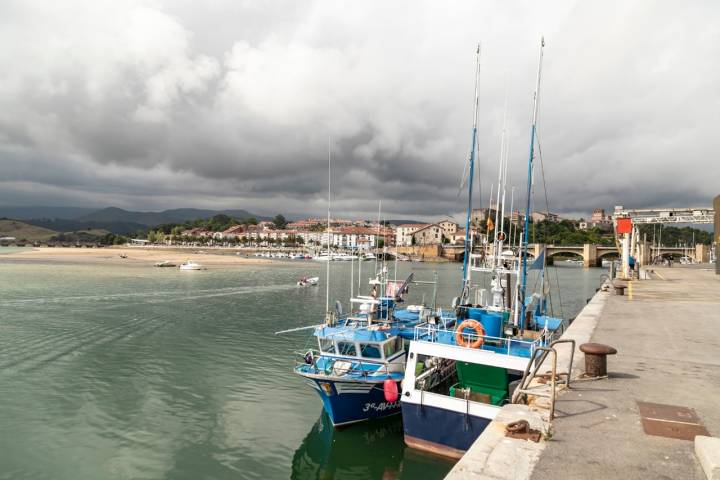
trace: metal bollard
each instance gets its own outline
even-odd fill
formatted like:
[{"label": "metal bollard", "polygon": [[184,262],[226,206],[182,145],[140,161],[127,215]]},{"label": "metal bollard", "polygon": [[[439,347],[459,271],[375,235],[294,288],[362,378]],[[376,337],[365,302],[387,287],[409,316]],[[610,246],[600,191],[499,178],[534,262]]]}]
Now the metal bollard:
[{"label": "metal bollard", "polygon": [[617,353],[616,349],[607,345],[596,343],[587,343],[580,345],[579,349],[585,354],[585,368],[587,377],[602,377],[607,376],[607,355],[613,355]]}]

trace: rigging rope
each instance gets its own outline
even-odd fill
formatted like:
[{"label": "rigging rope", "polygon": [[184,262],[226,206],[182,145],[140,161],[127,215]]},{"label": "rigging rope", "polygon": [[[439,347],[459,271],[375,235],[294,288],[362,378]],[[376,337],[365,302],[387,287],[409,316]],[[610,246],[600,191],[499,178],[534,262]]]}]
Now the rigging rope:
[{"label": "rigging rope", "polygon": [[[543,156],[539,136],[539,129],[536,128],[536,137],[538,152],[538,156],[540,161],[541,171],[541,175],[546,206],[546,214],[549,218],[550,214],[549,201],[545,178]],[[554,270],[558,294],[558,300],[560,304],[560,314],[563,319],[564,317],[563,305],[560,291],[559,278],[557,271],[557,269]],[[554,315],[553,308],[552,296],[550,296],[550,307],[551,315]]]}]

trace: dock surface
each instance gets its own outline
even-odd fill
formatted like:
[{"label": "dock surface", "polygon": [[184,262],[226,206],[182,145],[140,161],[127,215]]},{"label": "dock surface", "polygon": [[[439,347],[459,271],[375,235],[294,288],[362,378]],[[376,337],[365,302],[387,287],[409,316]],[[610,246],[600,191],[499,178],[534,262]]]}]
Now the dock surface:
[{"label": "dock surface", "polygon": [[548,442],[532,472],[532,480],[593,479],[621,478],[626,479],[706,479],[705,475],[695,455],[692,441],[649,435],[643,429],[638,401],[685,407],[694,410],[698,418],[677,421],[677,429],[697,429],[691,423],[701,423],[712,436],[720,436],[720,278],[711,267],[655,268],[650,280],[632,281],[624,296],[608,296],[590,341],[611,345],[618,350],[618,355],[608,357],[609,379],[574,382],[571,390],[558,397],[552,440]]}]

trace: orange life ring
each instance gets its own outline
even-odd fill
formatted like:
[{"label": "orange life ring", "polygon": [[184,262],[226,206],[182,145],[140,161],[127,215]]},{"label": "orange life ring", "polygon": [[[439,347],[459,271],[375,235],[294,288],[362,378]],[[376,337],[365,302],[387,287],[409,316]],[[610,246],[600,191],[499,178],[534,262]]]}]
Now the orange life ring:
[{"label": "orange life ring", "polygon": [[[460,346],[472,348],[480,348],[484,342],[485,330],[481,323],[472,319],[467,319],[461,323],[457,329],[455,338],[458,345]],[[465,340],[463,336],[464,328],[470,328],[474,329],[478,337],[476,341],[470,342]]]}]

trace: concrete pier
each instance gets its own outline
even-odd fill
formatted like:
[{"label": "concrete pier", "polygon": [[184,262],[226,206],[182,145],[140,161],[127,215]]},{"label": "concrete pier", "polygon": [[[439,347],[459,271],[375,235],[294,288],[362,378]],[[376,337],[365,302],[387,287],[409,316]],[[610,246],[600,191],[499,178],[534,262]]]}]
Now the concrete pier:
[{"label": "concrete pier", "polygon": [[[556,480],[586,478],[615,478],[632,479],[661,478],[706,479],[707,458],[701,466],[694,441],[651,435],[645,432],[638,402],[684,407],[698,418],[676,418],[669,422],[649,420],[662,431],[707,431],[703,435],[720,436],[720,280],[711,265],[695,266],[650,269],[647,280],[629,282],[624,296],[599,292],[579,315],[563,338],[575,338],[577,345],[589,341],[610,345],[618,350],[618,354],[608,358],[608,379],[584,380],[578,376],[583,371],[583,354],[576,349],[572,375],[577,380],[556,400],[556,420],[540,429],[551,434],[538,444],[506,448],[519,440],[504,439],[496,433],[506,423],[519,417],[532,415],[532,408],[512,404],[492,429],[484,433],[448,475],[452,480],[466,478]],[[564,349],[559,352],[558,366],[566,364],[567,353]],[[506,470],[497,467],[522,464],[522,469]],[[708,460],[718,465],[717,456]]]},{"label": "concrete pier", "polygon": [[[610,345],[618,349],[618,355],[609,359],[609,379],[577,382],[557,400],[553,439],[547,445],[533,471],[531,479],[619,478],[630,479],[661,478],[706,479],[692,441],[649,435],[644,431],[637,402],[649,402],[690,408],[696,413],[700,423],[714,436],[720,435],[720,298],[720,280],[706,263],[706,268],[655,268],[650,280],[632,282],[625,296],[609,296],[592,336],[592,341]],[[695,421],[689,418],[685,428]]]}]

